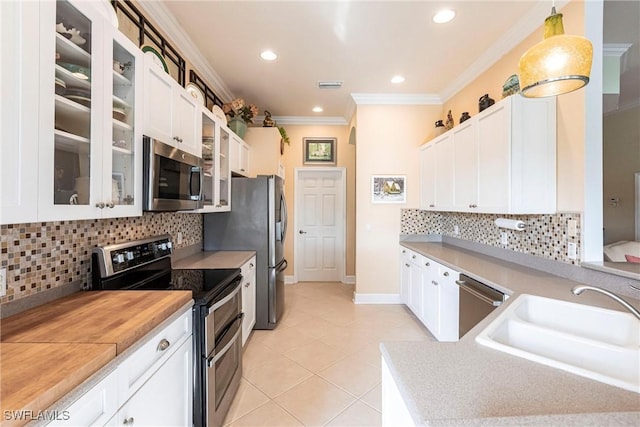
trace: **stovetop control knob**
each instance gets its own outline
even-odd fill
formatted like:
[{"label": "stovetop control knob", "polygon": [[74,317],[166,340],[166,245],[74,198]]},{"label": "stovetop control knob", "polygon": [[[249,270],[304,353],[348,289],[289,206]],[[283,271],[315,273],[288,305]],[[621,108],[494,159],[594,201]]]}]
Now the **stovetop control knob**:
[{"label": "stovetop control knob", "polygon": [[125,261],[124,256],[122,253],[118,253],[115,260],[116,263],[123,263]]},{"label": "stovetop control knob", "polygon": [[134,259],[134,255],[132,251],[127,251],[126,253],[126,257],[128,261],[130,261]]}]

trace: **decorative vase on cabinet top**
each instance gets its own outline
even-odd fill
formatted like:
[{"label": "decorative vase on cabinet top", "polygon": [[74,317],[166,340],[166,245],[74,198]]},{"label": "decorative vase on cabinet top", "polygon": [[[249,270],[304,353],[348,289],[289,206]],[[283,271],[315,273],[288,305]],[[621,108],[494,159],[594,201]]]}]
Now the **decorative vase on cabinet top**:
[{"label": "decorative vase on cabinet top", "polygon": [[241,138],[243,139],[247,129],[247,124],[244,120],[240,119],[242,118],[232,117],[227,124],[229,128]]}]

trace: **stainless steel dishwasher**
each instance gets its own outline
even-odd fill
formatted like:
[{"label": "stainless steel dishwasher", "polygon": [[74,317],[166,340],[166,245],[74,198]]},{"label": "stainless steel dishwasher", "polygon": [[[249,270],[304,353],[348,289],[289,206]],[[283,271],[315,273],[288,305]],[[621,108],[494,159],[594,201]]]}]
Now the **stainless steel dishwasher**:
[{"label": "stainless steel dishwasher", "polygon": [[501,292],[470,277],[460,273],[460,278],[456,282],[460,289],[459,298],[459,339],[505,301],[508,296]]}]

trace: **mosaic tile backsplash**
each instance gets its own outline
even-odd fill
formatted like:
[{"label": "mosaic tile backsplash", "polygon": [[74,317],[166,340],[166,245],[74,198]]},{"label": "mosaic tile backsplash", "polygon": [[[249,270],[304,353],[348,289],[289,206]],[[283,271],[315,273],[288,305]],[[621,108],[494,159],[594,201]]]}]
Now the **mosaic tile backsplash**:
[{"label": "mosaic tile backsplash", "polygon": [[[199,244],[202,240],[202,218],[200,214],[174,213],[144,213],[141,217],[49,222],[4,225],[0,226],[0,267],[7,269],[7,294],[0,298],[0,304],[26,297],[51,288],[78,281],[86,288],[90,286],[91,276],[91,253],[94,247],[117,243],[164,234],[170,234],[176,248]],[[182,242],[177,244],[177,233],[182,232]]]},{"label": "mosaic tile backsplash", "polygon": [[[563,213],[539,215],[515,215],[475,214],[455,212],[434,212],[415,209],[403,209],[401,219],[401,234],[427,234],[431,233],[444,235],[511,250],[547,259],[554,260],[570,264],[579,264],[580,252],[575,260],[569,259],[567,255],[567,243],[571,242],[576,243],[579,252],[581,245],[581,222],[580,213]],[[494,222],[496,218],[505,218],[524,221],[527,226],[524,231],[511,230],[498,228]],[[567,223],[572,219],[577,221],[577,232],[575,237],[568,236]],[[508,242],[505,246],[500,243],[500,234],[503,232],[507,233]],[[457,224],[459,231],[459,235],[454,234],[454,228]]]}]

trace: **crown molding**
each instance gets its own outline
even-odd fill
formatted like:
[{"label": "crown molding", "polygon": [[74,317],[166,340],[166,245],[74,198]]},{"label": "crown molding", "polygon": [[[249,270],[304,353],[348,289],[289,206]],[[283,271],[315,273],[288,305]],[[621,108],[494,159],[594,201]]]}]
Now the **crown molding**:
[{"label": "crown molding", "polygon": [[137,3],[147,14],[167,35],[177,47],[178,50],[184,55],[205,81],[213,86],[211,89],[225,102],[231,101],[235,96],[222,79],[209,64],[201,52],[185,32],[172,14],[161,1],[146,1],[142,0]]},{"label": "crown molding", "polygon": [[603,44],[603,57],[621,57],[634,45],[627,43],[609,43],[607,44]]},{"label": "crown molding", "polygon": [[[532,10],[513,25],[510,30],[503,35],[498,42],[494,44],[439,94],[444,101],[448,100],[460,91],[493,65],[525,39],[531,35],[534,31],[543,25],[545,19],[549,16],[550,10],[550,4],[547,2],[537,2]],[[558,10],[567,5],[570,0],[556,0],[555,5]],[[505,80],[510,76],[504,76]],[[518,70],[514,70],[514,75],[517,71]]]},{"label": "crown molding", "polygon": [[[335,116],[329,117],[301,116],[271,116],[276,122],[278,126],[283,125],[319,125],[348,126],[348,121],[343,117]],[[256,116],[255,120],[262,120],[264,116]]]},{"label": "crown molding", "polygon": [[442,100],[439,95],[429,94],[395,94],[373,93],[351,93],[351,96],[356,105],[438,105],[442,104]]}]

